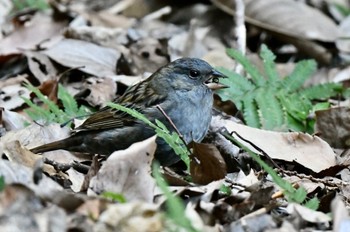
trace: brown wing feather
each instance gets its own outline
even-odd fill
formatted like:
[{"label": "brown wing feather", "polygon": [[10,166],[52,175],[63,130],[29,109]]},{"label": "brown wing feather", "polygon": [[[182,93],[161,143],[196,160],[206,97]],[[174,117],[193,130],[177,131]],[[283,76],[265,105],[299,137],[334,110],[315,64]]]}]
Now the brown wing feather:
[{"label": "brown wing feather", "polygon": [[[74,130],[75,131],[100,130],[118,128],[136,123],[135,118],[126,113],[107,106],[91,115],[83,124]],[[154,106],[160,102],[165,99],[165,95],[160,95],[156,93],[149,85],[149,81],[148,79],[129,88],[124,94],[124,95],[115,100],[114,103],[120,104],[126,107],[134,109],[142,113],[144,107],[150,107]]]}]

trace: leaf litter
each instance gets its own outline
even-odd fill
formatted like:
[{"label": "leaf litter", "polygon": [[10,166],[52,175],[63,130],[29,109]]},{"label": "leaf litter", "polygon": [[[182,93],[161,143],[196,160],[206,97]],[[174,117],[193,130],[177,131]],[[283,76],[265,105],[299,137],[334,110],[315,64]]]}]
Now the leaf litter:
[{"label": "leaf litter", "polygon": [[[211,64],[232,69],[235,63],[225,55],[225,49],[235,43],[232,33],[234,26],[231,16],[234,8],[226,1],[215,1],[195,4],[177,2],[122,0],[116,3],[111,1],[78,1],[70,2],[56,0],[50,2],[50,9],[43,11],[24,9],[16,13],[8,10],[11,3],[0,5],[0,27],[3,33],[0,38],[0,88],[1,126],[0,151],[3,158],[0,163],[0,176],[4,177],[6,184],[0,193],[1,228],[5,231],[67,231],[76,229],[84,231],[166,231],[177,226],[167,215],[167,200],[155,184],[150,169],[155,148],[154,137],[134,144],[126,150],[113,153],[107,160],[60,150],[46,153],[42,156],[31,153],[30,148],[68,136],[69,128],[63,125],[32,121],[23,111],[26,107],[21,97],[30,98],[41,104],[22,84],[27,81],[40,88],[42,93],[62,108],[57,91],[58,84],[62,84],[75,98],[79,104],[92,108],[100,108],[107,102],[122,94],[125,89],[147,77],[161,66],[178,57],[189,56],[207,59]],[[184,213],[196,231],[268,231],[330,230],[343,231],[348,222],[349,194],[348,146],[346,116],[348,107],[345,103],[345,107],[335,107],[328,110],[316,111],[316,136],[297,132],[273,132],[245,126],[220,111],[214,118],[205,143],[194,145],[190,173],[180,165],[160,169],[170,185],[169,189],[185,204]],[[246,6],[246,21],[249,32],[247,42],[252,57],[257,53],[256,42],[271,44],[278,39],[277,56],[286,56],[293,60],[306,55],[317,59],[328,77],[347,86],[348,78],[338,77],[348,69],[338,65],[335,70],[330,68],[332,49],[329,45],[338,47],[342,61],[346,62],[346,42],[339,35],[344,32],[346,17],[335,17],[334,7],[331,14],[318,6],[288,1],[288,11],[285,0],[271,0],[268,5],[266,1],[248,2]],[[309,199],[315,196],[320,200],[319,211],[313,211],[299,204],[289,202],[282,198],[283,193],[266,173],[242,150],[223,136],[224,132],[229,132],[238,141],[259,154],[286,180],[305,189]],[[226,104],[225,112],[231,112],[236,116],[240,114],[230,104]],[[282,61],[277,65],[282,71],[294,63]],[[321,74],[316,73],[311,84],[319,83]],[[78,126],[80,118],[72,119],[72,125]],[[112,192],[112,198],[103,197],[105,192]],[[224,103],[218,100],[219,111]],[[296,11],[301,17],[294,17]]]}]

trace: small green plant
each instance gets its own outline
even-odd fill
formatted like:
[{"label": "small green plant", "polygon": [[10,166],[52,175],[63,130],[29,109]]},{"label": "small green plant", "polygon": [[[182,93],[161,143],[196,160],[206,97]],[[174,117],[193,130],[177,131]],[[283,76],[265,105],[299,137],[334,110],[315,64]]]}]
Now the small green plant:
[{"label": "small green plant", "polygon": [[[183,231],[193,232],[197,232],[197,231],[192,225],[190,220],[186,217],[185,212],[185,208],[180,198],[174,195],[169,189],[167,184],[163,178],[162,177],[159,171],[159,165],[155,164],[154,166],[153,164],[153,175],[155,179],[157,184],[162,191],[167,200],[166,202],[167,208],[167,215],[169,219],[173,221],[176,226],[180,227],[185,230]],[[169,229],[172,231],[178,231],[180,230],[172,229],[174,230]]]},{"label": "small green plant", "polygon": [[14,12],[23,10],[24,9],[28,8],[33,9],[44,10],[49,8],[49,5],[47,1],[45,0],[14,0],[12,1],[14,9],[13,10]]},{"label": "small green plant", "polygon": [[311,209],[316,210],[319,206],[319,201],[317,198],[313,198],[309,200],[307,200],[307,193],[305,189],[301,187],[297,189],[294,188],[293,185],[279,176],[276,171],[267,164],[261,159],[259,155],[256,154],[248,148],[246,147],[229,134],[224,134],[225,138],[226,137],[233,142],[237,143],[240,147],[244,149],[250,155],[254,161],[258,163],[272,178],[275,184],[277,184],[283,191],[284,195],[289,202],[293,202],[301,204]]},{"label": "small green plant", "polygon": [[341,85],[333,83],[320,84],[307,88],[303,88],[304,83],[316,69],[316,62],[313,60],[305,60],[297,63],[292,73],[283,78],[279,77],[274,61],[276,56],[264,45],[261,48],[260,57],[262,58],[265,72],[261,73],[251,62],[238,51],[231,49],[227,50],[228,55],[238,61],[244,68],[249,75],[250,79],[233,72],[225,68],[219,68],[220,71],[229,77],[221,81],[231,88],[221,89],[218,93],[222,100],[229,100],[234,102],[239,110],[242,111],[246,124],[253,127],[281,131],[289,131],[287,130],[313,132],[314,121],[309,119],[309,115],[316,108],[327,108],[330,106],[324,103],[318,104],[314,103],[314,100],[323,100],[335,95],[343,91]]},{"label": "small green plant", "polygon": [[45,123],[56,122],[61,124],[69,121],[74,117],[87,115],[90,111],[88,108],[83,106],[79,107],[75,99],[66,91],[62,85],[59,85],[58,90],[58,99],[61,100],[63,106],[63,110],[58,107],[55,103],[50,100],[44,95],[40,91],[39,89],[28,83],[26,83],[25,86],[27,88],[35,94],[47,107],[47,109],[37,105],[28,98],[22,98],[27,105],[31,108],[25,111],[32,120],[37,121],[44,121]]},{"label": "small green plant", "polygon": [[0,176],[0,192],[2,192],[4,190],[5,186],[5,180],[4,176]]},{"label": "small green plant", "polygon": [[181,160],[186,164],[188,171],[189,169],[190,163],[189,152],[186,146],[182,140],[176,132],[170,132],[162,122],[156,119],[154,124],[144,116],[144,115],[133,109],[128,108],[123,106],[119,104],[111,103],[106,104],[111,107],[129,114],[134,117],[142,121],[150,127],[155,130],[156,134],[167,142],[168,145],[174,150],[176,154],[180,156]]},{"label": "small green plant", "polygon": [[106,191],[101,194],[101,196],[107,199],[121,203],[125,203],[127,202],[125,198],[122,194]]}]

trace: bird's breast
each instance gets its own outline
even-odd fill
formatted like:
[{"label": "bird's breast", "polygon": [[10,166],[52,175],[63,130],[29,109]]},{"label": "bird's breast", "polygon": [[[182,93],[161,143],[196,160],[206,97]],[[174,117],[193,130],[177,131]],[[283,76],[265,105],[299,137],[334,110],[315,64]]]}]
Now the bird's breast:
[{"label": "bird's breast", "polygon": [[[211,119],[211,115],[213,102],[213,96],[211,91],[206,91],[206,89],[200,89],[197,91],[190,91],[173,96],[164,106],[161,106],[166,113],[171,119],[184,138],[187,143],[192,141],[199,142],[203,139],[208,130]],[[168,128],[168,129],[172,129],[171,125],[167,122],[165,122]]]}]

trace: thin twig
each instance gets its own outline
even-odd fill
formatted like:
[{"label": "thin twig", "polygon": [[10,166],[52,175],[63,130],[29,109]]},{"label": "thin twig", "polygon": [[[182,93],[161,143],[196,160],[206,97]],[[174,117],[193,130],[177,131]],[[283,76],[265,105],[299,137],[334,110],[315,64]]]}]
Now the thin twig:
[{"label": "thin twig", "polygon": [[178,135],[179,137],[183,142],[186,146],[189,152],[189,149],[188,149],[186,141],[185,141],[183,136],[179,131],[176,126],[171,119],[162,108],[160,105],[156,105],[157,108],[164,116],[169,122],[175,131]]}]

